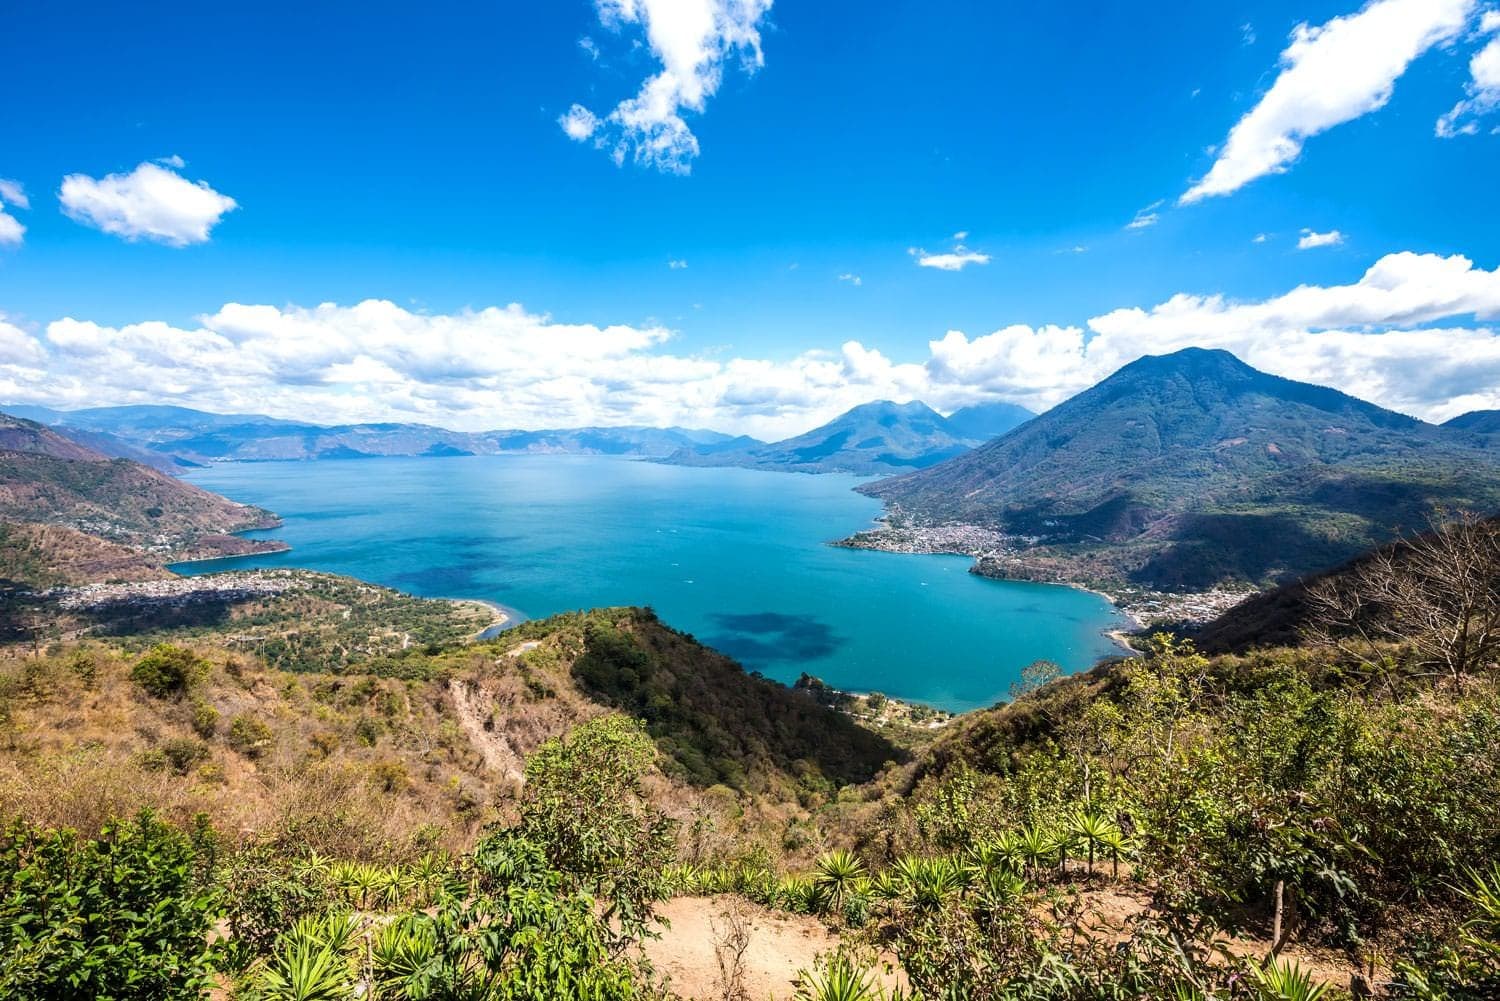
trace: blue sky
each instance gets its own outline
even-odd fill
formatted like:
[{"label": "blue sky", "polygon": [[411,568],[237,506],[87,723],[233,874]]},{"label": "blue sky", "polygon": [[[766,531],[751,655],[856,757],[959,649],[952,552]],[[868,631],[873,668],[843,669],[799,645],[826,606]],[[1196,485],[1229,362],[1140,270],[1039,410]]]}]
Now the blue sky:
[{"label": "blue sky", "polygon": [[[24,236],[0,244],[0,317],[13,344],[0,370],[0,398],[79,405],[164,394],[209,408],[324,409],[330,418],[391,416],[468,426],[684,421],[765,433],[796,430],[865,395],[931,395],[939,407],[999,396],[1043,408],[1120,362],[1193,336],[1170,325],[1106,331],[1118,341],[1089,360],[1095,319],[1126,307],[1151,312],[1177,295],[1224,296],[1233,308],[1277,303],[1296,286],[1351,290],[1387,255],[1416,255],[1393,281],[1430,288],[1439,259],[1466,258],[1442,271],[1454,289],[1390,314],[1281,315],[1259,335],[1236,325],[1224,345],[1427,417],[1499,402],[1500,352],[1486,323],[1500,312],[1500,136],[1479,58],[1497,35],[1481,0],[1068,5],[734,0],[558,0],[547,4],[150,4],[21,4],[8,15],[0,53],[20,96],[6,106],[0,177],[19,183],[28,207],[0,195]],[[1339,17],[1352,42],[1318,46],[1325,66],[1277,95],[1280,119],[1312,128],[1297,157],[1231,190],[1177,204],[1221,159],[1230,131],[1268,99],[1299,24],[1316,31]],[[156,169],[209,187],[236,206],[193,232],[145,233],[96,187],[159,160]],[[690,68],[672,113],[692,135],[698,155],[636,163],[637,134],[606,121],[611,111],[673,66]],[[1420,327],[1462,340],[1461,369],[1403,389],[1390,385],[1411,361],[1452,353]],[[506,355],[513,337],[524,364],[469,368],[428,348],[446,337],[450,348]],[[327,302],[348,311],[367,299],[392,303],[398,336],[345,312],[306,313]],[[571,140],[558,121],[577,103],[602,123],[582,141]],[[691,7],[731,28],[705,37],[670,20]],[[952,271],[917,263],[956,247],[988,259]],[[253,331],[222,317],[226,306],[274,307]],[[1030,332],[978,357],[972,342],[1016,324]],[[465,330],[462,316],[518,303],[507,322]],[[620,351],[617,375],[582,368],[578,354]],[[165,363],[152,339],[214,342]],[[964,332],[966,358],[933,354],[948,330]],[[1344,121],[1306,126],[1321,104],[1347,108]],[[1226,320],[1206,299],[1205,332]],[[629,330],[603,350],[593,334]],[[553,359],[526,338],[563,345]]]}]

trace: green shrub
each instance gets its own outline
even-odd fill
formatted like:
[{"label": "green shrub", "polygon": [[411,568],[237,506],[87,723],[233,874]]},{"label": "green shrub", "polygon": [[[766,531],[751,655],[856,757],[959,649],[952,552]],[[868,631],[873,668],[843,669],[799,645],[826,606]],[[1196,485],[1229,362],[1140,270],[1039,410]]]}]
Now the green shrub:
[{"label": "green shrub", "polygon": [[166,763],[177,775],[186,775],[189,770],[208,757],[209,751],[207,746],[200,741],[192,738],[173,738],[164,742],[160,748]]},{"label": "green shrub", "polygon": [[228,733],[228,744],[235,750],[249,758],[260,758],[272,743],[274,735],[268,725],[259,719],[249,714],[239,714],[232,719]]},{"label": "green shrub", "polygon": [[207,703],[200,701],[195,703],[193,707],[191,724],[194,731],[204,738],[211,738],[217,730],[220,715],[217,709]]},{"label": "green shrub", "polygon": [[191,650],[164,643],[151,648],[132,668],[131,678],[149,694],[157,698],[177,698],[207,678],[210,664]]},{"label": "green shrub", "polygon": [[18,823],[0,837],[0,997],[20,1001],[64,999],[147,998],[169,1001],[197,1001],[211,984],[209,931],[215,914],[213,893],[199,877],[200,854],[189,839],[145,812],[134,821],[110,823],[95,840],[82,839],[73,830],[43,831]]}]

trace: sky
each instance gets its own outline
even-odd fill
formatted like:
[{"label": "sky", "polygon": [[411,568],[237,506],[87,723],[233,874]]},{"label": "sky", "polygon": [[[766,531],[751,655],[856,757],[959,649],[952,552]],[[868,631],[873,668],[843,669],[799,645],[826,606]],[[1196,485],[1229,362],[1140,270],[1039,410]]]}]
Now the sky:
[{"label": "sky", "polygon": [[671,423],[775,438],[803,431],[862,401],[922,399],[940,410],[1001,399],[1042,411],[1137,357],[1192,345],[1227,348],[1263,370],[1325,384],[1429,420],[1500,405],[1500,9],[1492,0],[1056,4],[883,0],[567,0],[473,3],[58,4],[21,0],[8,9],[0,54],[13,90],[0,119],[0,401],[70,407],[156,401],[327,422],[401,419],[465,429]]}]

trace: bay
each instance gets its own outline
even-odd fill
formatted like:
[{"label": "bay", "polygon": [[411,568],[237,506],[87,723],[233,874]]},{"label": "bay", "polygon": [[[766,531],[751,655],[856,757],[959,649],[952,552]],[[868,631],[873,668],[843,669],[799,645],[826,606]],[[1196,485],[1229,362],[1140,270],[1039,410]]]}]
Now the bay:
[{"label": "bay", "polygon": [[185,573],[263,566],[295,566],[349,575],[424,596],[486,599],[536,618],[567,610],[610,605],[650,605],[669,624],[735,657],[748,668],[789,684],[806,671],[845,691],[877,691],[958,712],[989,705],[1004,697],[1027,663],[1046,658],[1073,672],[1119,650],[1104,634],[1124,621],[1103,597],[1075,588],[988,580],[971,575],[964,557],[903,555],[842,549],[825,544],[871,525],[880,503],[853,492],[855,477],[679,467],[611,457],[547,456],[382,458],[341,461],[228,463],[194,471],[188,478],[202,487],[280,513],[285,526],[263,534],[289,543],[291,552],[182,566]]}]

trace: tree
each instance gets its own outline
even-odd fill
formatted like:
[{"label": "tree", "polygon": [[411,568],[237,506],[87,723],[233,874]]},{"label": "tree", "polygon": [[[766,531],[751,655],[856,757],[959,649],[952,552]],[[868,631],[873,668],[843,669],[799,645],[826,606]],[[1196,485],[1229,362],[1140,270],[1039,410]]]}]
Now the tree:
[{"label": "tree", "polygon": [[131,678],[154,697],[163,699],[179,697],[207,677],[210,667],[209,663],[192,651],[178,646],[162,643],[151,648],[132,668]]},{"label": "tree", "polygon": [[620,943],[635,937],[652,919],[652,905],[666,894],[665,870],[674,857],[674,822],[648,804],[642,778],[655,760],[656,748],[640,724],[626,716],[610,715],[581,724],[566,737],[548,741],[527,760],[520,832],[543,848],[551,865],[570,878],[571,887],[597,896],[605,903],[604,918],[620,923]]},{"label": "tree", "polygon": [[1314,619],[1308,631],[1313,639],[1335,647],[1376,672],[1387,671],[1389,644],[1404,645],[1414,652],[1419,671],[1459,681],[1500,659],[1500,520],[1461,513],[1445,523],[1436,521],[1431,531],[1408,538],[1368,555],[1349,571],[1326,578],[1308,590]]}]

